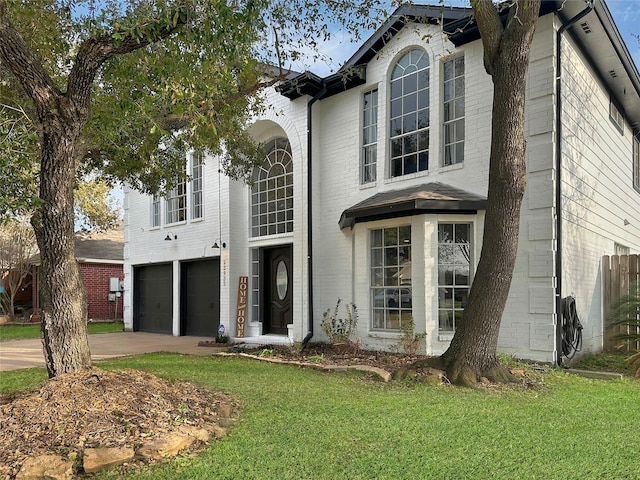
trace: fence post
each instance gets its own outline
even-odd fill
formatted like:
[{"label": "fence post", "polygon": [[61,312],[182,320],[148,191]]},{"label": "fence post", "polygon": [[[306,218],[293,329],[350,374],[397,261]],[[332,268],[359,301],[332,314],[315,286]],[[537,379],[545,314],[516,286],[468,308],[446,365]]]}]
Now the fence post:
[{"label": "fence post", "polygon": [[608,318],[611,306],[611,274],[610,257],[606,255],[602,257],[602,286],[603,302],[602,306],[603,324],[603,349],[609,352],[612,348],[612,334],[608,326],[607,318]]}]

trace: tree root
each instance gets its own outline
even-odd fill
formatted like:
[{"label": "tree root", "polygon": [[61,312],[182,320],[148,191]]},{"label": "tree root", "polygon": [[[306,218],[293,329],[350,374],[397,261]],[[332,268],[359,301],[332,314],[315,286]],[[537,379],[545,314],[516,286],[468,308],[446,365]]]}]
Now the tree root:
[{"label": "tree root", "polygon": [[508,368],[498,363],[496,363],[484,369],[475,369],[468,365],[462,362],[453,362],[447,366],[446,371],[447,377],[452,384],[471,388],[475,388],[482,379],[486,379],[490,382],[499,383],[515,383],[518,379],[510,372]]}]

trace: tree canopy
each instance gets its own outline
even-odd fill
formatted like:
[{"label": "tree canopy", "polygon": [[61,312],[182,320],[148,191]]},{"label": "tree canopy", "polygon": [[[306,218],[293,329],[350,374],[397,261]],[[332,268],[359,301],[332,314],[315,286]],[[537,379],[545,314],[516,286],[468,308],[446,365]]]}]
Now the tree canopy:
[{"label": "tree canopy", "polygon": [[[16,209],[37,205],[31,220],[41,253],[42,335],[47,368],[50,377],[91,366],[86,330],[86,296],[73,251],[75,180],[99,171],[102,179],[123,181],[143,192],[152,193],[173,188],[185,175],[185,152],[202,150],[221,155],[226,173],[241,179],[261,157],[261,147],[252,141],[245,128],[250,118],[265,106],[258,92],[287,74],[288,67],[300,58],[301,49],[315,46],[330,35],[329,19],[352,32],[378,23],[375,13],[382,1],[371,0],[355,3],[345,0],[308,1],[304,0],[172,0],[148,1],[0,0],[0,103],[27,127],[19,136],[4,135],[9,139],[19,139],[3,158],[2,163],[12,162],[16,151],[28,158],[34,150],[25,147],[37,146],[38,200],[24,199],[14,203]],[[32,171],[27,160],[19,170],[27,177]]]},{"label": "tree canopy", "polygon": [[[317,60],[323,53],[314,49],[320,40],[328,38],[335,24],[354,32],[374,26],[384,13],[383,1],[369,0],[356,4],[346,1],[207,1],[203,0],[127,1],[3,0],[0,4],[3,17],[13,25],[39,63],[42,87],[52,88],[70,99],[79,85],[76,75],[91,62],[101,62],[90,85],[91,103],[87,120],[75,149],[78,177],[97,170],[108,183],[125,182],[146,193],[171,189],[184,175],[184,150],[199,149],[222,155],[226,174],[243,179],[262,152],[245,131],[246,121],[265,106],[258,95],[259,90],[301,63],[303,51]],[[0,61],[0,102],[12,120],[4,128],[20,128],[9,135],[0,125],[0,132],[6,140],[0,153],[0,163],[12,165],[12,171],[2,170],[15,179],[17,171],[27,175],[21,184],[32,186],[18,191],[1,191],[0,201],[15,209],[34,205],[33,173],[38,170],[27,162],[16,162],[16,150],[24,159],[39,158],[38,136],[43,133],[37,117],[45,115],[36,108],[6,61]]]}]

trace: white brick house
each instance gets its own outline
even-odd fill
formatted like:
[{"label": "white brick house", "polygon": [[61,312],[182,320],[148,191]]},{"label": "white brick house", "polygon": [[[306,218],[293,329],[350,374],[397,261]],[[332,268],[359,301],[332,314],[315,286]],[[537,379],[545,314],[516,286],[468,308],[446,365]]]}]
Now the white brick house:
[{"label": "white brick house", "polygon": [[[188,158],[188,172],[196,178],[165,201],[127,190],[125,200],[125,327],[178,335],[215,335],[220,323],[235,334],[239,277],[247,276],[249,288],[244,340],[279,341],[327,340],[320,327],[323,311],[333,308],[338,298],[355,303],[359,311],[358,336],[365,348],[391,349],[400,342],[400,323],[413,316],[417,331],[427,332],[424,353],[437,355],[445,351],[461,316],[481,249],[488,178],[492,84],[484,69],[482,45],[468,9],[404,6],[354,54],[342,70],[362,72],[345,78],[341,72],[326,78],[301,73],[266,93],[272,109],[248,127],[255,139],[265,142],[269,152],[263,169],[255,172],[253,188],[219,175],[217,158]],[[500,333],[499,350],[523,358],[555,363],[559,356],[558,299],[573,294],[583,326],[584,352],[602,349],[603,331],[600,272],[600,256],[620,252],[640,253],[640,162],[637,136],[640,117],[640,77],[604,3],[544,2],[532,47],[527,94],[528,185],[522,208],[518,258]]]}]

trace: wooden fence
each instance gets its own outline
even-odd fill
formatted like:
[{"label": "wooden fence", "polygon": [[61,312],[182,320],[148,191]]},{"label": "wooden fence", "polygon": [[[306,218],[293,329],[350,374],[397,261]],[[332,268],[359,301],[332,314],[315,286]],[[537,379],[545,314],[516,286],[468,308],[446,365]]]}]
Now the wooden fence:
[{"label": "wooden fence", "polygon": [[637,288],[640,284],[640,255],[614,255],[602,257],[603,301],[603,309],[605,321],[604,336],[604,351],[609,352],[634,351],[640,350],[640,342],[627,341],[614,338],[618,334],[635,333],[624,327],[607,328],[608,323],[607,319],[612,309],[621,297],[628,294],[632,288]]}]

